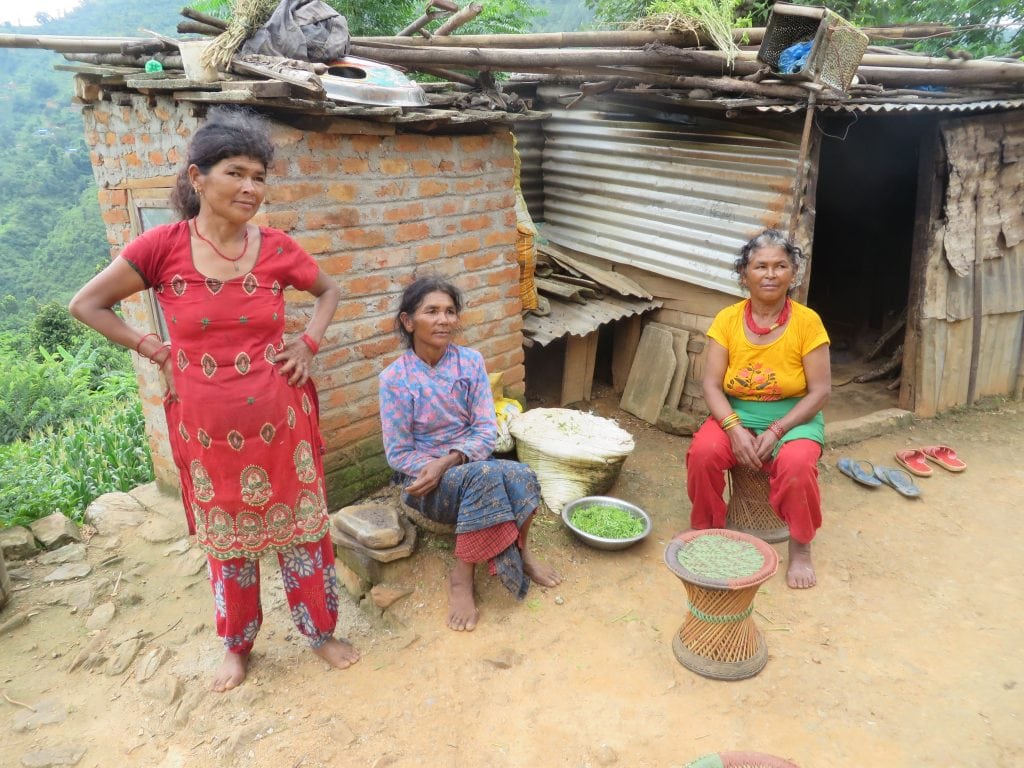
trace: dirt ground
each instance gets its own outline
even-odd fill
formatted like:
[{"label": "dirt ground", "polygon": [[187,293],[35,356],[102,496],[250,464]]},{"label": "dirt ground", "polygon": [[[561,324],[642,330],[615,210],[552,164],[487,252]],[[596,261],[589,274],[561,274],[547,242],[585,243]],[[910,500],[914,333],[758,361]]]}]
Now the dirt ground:
[{"label": "dirt ground", "polygon": [[[577,542],[554,516],[535,524],[539,551],[566,576],[557,589],[533,589],[517,604],[492,578],[478,577],[481,618],[476,632],[457,634],[446,629],[443,578],[451,559],[449,540],[421,535],[415,556],[389,571],[390,585],[414,590],[379,617],[346,601],[341,626],[364,657],[347,671],[331,671],[310,653],[291,627],[274,559],[263,562],[265,620],[246,684],[224,695],[207,693],[208,680],[222,654],[211,623],[212,603],[201,560],[187,544],[177,502],[140,488],[150,519],[115,536],[95,536],[86,547],[92,573],[79,582],[47,584],[41,580],[57,566],[32,561],[8,565],[15,575],[13,601],[0,612],[1,766],[45,765],[116,766],[272,766],[286,768],[417,766],[680,766],[718,750],[754,750],[789,758],[804,768],[839,766],[1024,766],[1024,603],[1023,595],[1024,404],[1009,402],[917,423],[911,428],[824,453],[821,478],[826,520],[813,549],[820,584],[808,591],[791,591],[784,584],[785,544],[777,544],[781,569],[757,592],[754,619],[766,636],[770,660],[757,677],[729,683],[700,677],[676,662],[670,643],[685,614],[685,590],[662,561],[667,542],[688,523],[683,464],[689,439],[660,432],[601,402],[597,412],[617,418],[638,440],[612,493],[645,507],[655,520],[651,537],[625,552],[600,552]],[[840,455],[889,464],[895,449],[938,443],[953,445],[970,466],[966,472],[922,479],[923,498],[910,502],[890,489],[859,488],[834,468]],[[86,622],[107,601],[117,609],[106,628],[90,630]]]}]

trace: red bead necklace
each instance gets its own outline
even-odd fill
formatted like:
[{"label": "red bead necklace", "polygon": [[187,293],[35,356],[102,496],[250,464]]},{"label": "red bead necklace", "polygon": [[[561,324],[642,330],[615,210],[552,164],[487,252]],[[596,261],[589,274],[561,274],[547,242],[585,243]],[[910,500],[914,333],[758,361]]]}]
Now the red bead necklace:
[{"label": "red bead necklace", "polygon": [[788,296],[776,320],[771,326],[767,328],[757,325],[753,318],[752,305],[750,300],[747,301],[744,314],[746,324],[749,330],[754,334],[758,336],[763,336],[768,334],[785,324],[789,318],[791,302]]},{"label": "red bead necklace", "polygon": [[210,247],[218,256],[227,261],[232,263],[236,272],[240,270],[237,264],[246,254],[248,249],[248,227],[246,224],[243,242],[243,247],[240,254],[236,257],[232,258],[227,256],[218,249],[215,244],[203,236],[198,229],[197,217],[192,219],[192,223],[196,236]]}]

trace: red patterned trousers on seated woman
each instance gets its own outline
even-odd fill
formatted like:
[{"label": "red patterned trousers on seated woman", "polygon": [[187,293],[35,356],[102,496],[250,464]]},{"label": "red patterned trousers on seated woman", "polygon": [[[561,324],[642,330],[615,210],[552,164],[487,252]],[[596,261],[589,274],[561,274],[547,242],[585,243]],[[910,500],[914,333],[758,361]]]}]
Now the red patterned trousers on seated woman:
[{"label": "red patterned trousers on seated woman", "polygon": [[[818,484],[817,462],[822,452],[821,445],[814,440],[795,439],[783,444],[774,458],[764,463],[761,468],[769,475],[770,492],[769,503],[778,516],[788,524],[791,538],[802,544],[810,543],[822,522],[820,490]],[[726,481],[724,473],[737,464],[728,435],[713,418],[708,418],[695,434],[686,458],[688,494],[692,504],[691,527],[695,529],[725,528],[727,506],[723,498]]]}]

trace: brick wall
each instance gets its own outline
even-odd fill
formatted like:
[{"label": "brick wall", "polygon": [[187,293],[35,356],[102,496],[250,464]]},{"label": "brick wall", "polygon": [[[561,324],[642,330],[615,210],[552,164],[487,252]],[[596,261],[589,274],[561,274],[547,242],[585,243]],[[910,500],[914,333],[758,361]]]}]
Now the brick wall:
[{"label": "brick wall", "polygon": [[[506,386],[520,390],[524,379],[514,205],[512,139],[504,127],[473,135],[443,135],[397,132],[392,125],[341,119],[324,131],[303,131],[275,122],[272,136],[278,152],[270,172],[266,202],[256,222],[288,231],[341,285],[343,297],[321,347],[315,379],[320,393],[329,503],[334,509],[386,484],[389,475],[381,444],[376,377],[402,350],[393,322],[401,291],[418,273],[437,272],[450,276],[465,294],[462,342],[481,351],[491,372],[503,371]],[[183,158],[189,136],[200,123],[189,105],[178,105],[169,98],[119,93],[120,105],[105,101],[87,104],[82,115],[113,258],[138,230],[136,206],[163,201]],[[135,363],[159,481],[176,485],[155,371],[145,360]],[[310,313],[313,301],[306,293],[288,291],[287,332],[300,333]],[[142,294],[124,303],[125,316],[142,331],[155,329],[148,298]]]}]

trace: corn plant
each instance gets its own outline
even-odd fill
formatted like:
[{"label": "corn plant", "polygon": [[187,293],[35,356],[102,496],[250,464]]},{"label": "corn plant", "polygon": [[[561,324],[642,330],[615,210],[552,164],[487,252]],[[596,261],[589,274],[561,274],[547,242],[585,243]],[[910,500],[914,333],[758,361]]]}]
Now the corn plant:
[{"label": "corn plant", "polygon": [[0,447],[0,527],[25,524],[59,510],[72,519],[80,520],[88,504],[104,493],[117,490],[127,491],[154,478],[141,406],[136,396],[112,400],[102,409],[58,425],[51,424],[33,433],[26,439]]}]

